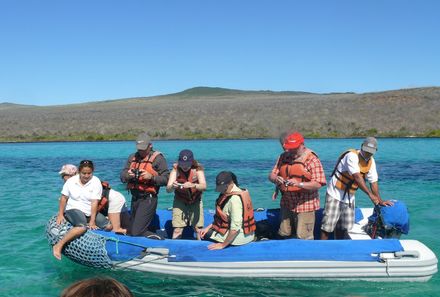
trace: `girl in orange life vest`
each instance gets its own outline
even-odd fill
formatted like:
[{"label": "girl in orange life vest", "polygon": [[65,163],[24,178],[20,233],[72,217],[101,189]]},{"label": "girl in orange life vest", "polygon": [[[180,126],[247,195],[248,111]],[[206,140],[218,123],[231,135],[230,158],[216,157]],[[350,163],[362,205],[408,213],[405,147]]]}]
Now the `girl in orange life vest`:
[{"label": "girl in orange life vest", "polygon": [[[101,181],[102,189],[102,196],[99,202],[97,211],[108,217],[112,227],[111,231],[125,234],[127,230],[121,227],[121,211],[125,206],[126,201],[124,196],[119,192],[111,189],[108,183],[104,181]],[[59,173],[64,181],[64,183],[71,177],[77,174],[78,170],[76,166],[71,164],[64,164]]]},{"label": "girl in orange life vest", "polygon": [[214,222],[200,231],[200,237],[208,240],[217,241],[217,243],[210,244],[207,248],[211,250],[222,249],[230,245],[241,245],[249,243],[253,241],[256,227],[255,222],[253,208],[251,200],[248,191],[239,188],[236,175],[229,171],[223,171],[218,174],[216,178],[216,191],[221,193],[216,201],[216,213],[214,217]]},{"label": "girl in orange life vest", "polygon": [[85,233],[87,229],[87,223],[89,229],[95,229],[99,228],[104,229],[110,226],[109,221],[101,214],[97,212],[98,201],[101,199],[102,191],[102,187],[99,179],[93,175],[94,167],[93,162],[88,160],[84,160],[80,162],[79,170],[79,174],[72,177],[66,181],[63,187],[59,204],[59,209],[56,223],[60,224],[67,219],[74,227],[68,231],[64,237],[57,243],[53,247],[53,254],[59,261],[61,258],[61,253],[65,244]]},{"label": "girl in orange life vest", "polygon": [[167,185],[167,192],[174,192],[175,194],[173,205],[173,211],[172,224],[174,228],[172,239],[180,239],[182,236],[183,228],[187,226],[192,226],[197,234],[197,239],[200,240],[198,229],[202,229],[204,225],[203,208],[203,204],[201,199],[202,193],[206,188],[206,181],[203,168],[194,158],[192,151],[187,149],[180,152],[178,162],[174,164]]}]

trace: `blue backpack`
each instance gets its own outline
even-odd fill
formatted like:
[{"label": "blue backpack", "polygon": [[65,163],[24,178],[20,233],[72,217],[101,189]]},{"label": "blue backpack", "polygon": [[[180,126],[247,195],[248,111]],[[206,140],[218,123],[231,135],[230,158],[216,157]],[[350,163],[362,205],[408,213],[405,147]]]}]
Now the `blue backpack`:
[{"label": "blue backpack", "polygon": [[375,206],[374,210],[372,215],[368,218],[369,222],[366,227],[366,232],[373,238],[381,237],[384,238],[400,238],[401,234],[408,234],[409,230],[409,215],[408,210],[405,204],[401,201],[395,200],[390,200],[395,204],[392,206]]}]

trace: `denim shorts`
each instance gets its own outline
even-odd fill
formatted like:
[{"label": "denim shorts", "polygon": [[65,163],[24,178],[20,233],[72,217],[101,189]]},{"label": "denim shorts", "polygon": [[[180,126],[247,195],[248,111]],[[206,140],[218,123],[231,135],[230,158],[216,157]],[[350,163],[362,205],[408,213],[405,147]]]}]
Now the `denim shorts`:
[{"label": "denim shorts", "polygon": [[[90,217],[85,215],[83,212],[77,209],[71,209],[66,211],[64,215],[65,215],[66,220],[70,223],[75,227],[86,227],[89,221],[90,221]],[[96,225],[101,229],[105,229],[109,223],[108,219],[103,215],[101,213],[97,213],[96,218]]]}]

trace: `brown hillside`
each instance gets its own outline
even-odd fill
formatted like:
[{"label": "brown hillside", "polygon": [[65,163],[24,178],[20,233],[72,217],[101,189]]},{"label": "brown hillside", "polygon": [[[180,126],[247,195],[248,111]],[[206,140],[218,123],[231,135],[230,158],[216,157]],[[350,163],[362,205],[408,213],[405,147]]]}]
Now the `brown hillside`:
[{"label": "brown hillside", "polygon": [[408,89],[375,93],[355,94],[351,93],[317,94],[298,92],[246,91],[215,88],[194,88],[183,92],[164,96],[115,100],[82,104],[43,107],[5,104],[0,104],[0,140],[5,141],[130,139],[142,131],[148,131],[152,137],[165,139],[186,138],[244,138],[277,137],[282,129],[295,128],[310,137],[345,137],[370,135],[383,136],[440,136],[440,88],[426,88]]}]

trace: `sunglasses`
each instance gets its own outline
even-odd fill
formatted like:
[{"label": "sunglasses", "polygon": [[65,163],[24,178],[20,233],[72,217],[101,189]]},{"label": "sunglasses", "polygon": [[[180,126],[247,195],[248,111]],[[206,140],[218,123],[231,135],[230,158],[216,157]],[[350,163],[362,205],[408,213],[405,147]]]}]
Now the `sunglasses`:
[{"label": "sunglasses", "polygon": [[93,162],[89,160],[82,160],[80,163],[80,165],[83,165],[88,164],[93,165]]}]

